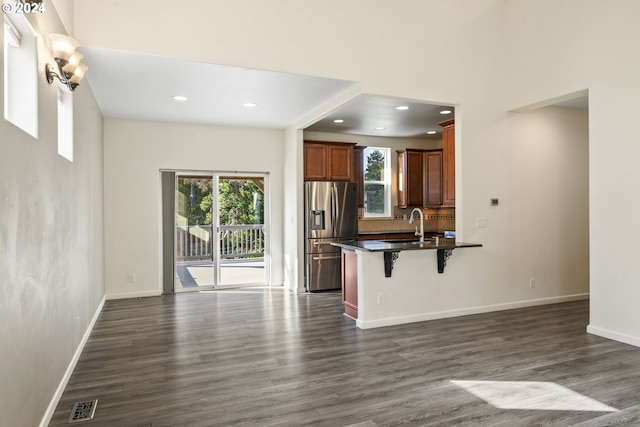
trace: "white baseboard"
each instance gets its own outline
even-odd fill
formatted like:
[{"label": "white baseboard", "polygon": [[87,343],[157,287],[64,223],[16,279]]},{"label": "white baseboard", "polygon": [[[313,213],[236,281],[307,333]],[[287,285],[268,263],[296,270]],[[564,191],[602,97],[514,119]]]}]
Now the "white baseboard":
[{"label": "white baseboard", "polygon": [[103,308],[106,298],[103,297],[96,310],[91,321],[88,326],[60,382],[55,392],[39,425],[41,427],[47,427],[53,416],[69,380],[76,366],[80,356]]},{"label": "white baseboard", "polygon": [[105,295],[106,300],[124,299],[131,298],[138,298],[147,297],[158,296],[162,295],[161,291],[157,290],[150,291],[139,291],[135,292],[115,293]]},{"label": "white baseboard", "polygon": [[454,317],[521,308],[559,303],[589,299],[589,293],[578,294],[521,301],[485,306],[471,307],[460,309],[436,312],[423,313],[412,315],[370,320],[357,319],[356,325],[362,329],[368,329],[410,323]]},{"label": "white baseboard", "polygon": [[589,324],[587,327],[587,332],[591,334],[599,336],[620,342],[638,347],[640,347],[640,337],[631,336],[602,328]]}]

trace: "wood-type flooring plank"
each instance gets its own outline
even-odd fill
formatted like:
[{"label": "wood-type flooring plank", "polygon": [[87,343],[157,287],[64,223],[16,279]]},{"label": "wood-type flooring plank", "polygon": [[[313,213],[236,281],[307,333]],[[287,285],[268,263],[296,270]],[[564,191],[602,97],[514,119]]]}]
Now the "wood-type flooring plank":
[{"label": "wood-type flooring plank", "polygon": [[[640,349],[586,333],[589,302],[583,301],[512,310],[366,330],[356,328],[353,320],[343,317],[340,292],[295,295],[281,289],[246,288],[106,302],[49,426],[65,426],[74,402],[99,399],[94,419],[77,425],[92,427],[304,426],[357,427],[406,426],[570,426],[640,425]],[[530,409],[526,407],[507,409],[496,407],[451,381],[540,382],[557,384],[612,407],[616,411]]]}]

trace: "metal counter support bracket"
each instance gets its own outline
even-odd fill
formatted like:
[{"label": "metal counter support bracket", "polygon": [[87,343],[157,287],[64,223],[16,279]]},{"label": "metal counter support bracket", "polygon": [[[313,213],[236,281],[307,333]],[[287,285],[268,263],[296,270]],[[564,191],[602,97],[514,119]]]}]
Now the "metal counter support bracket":
[{"label": "metal counter support bracket", "polygon": [[393,266],[397,259],[399,254],[399,251],[384,251],[383,253],[384,259],[384,263],[385,277],[391,277],[391,273],[393,269]]},{"label": "metal counter support bracket", "polygon": [[[383,251],[384,263],[385,277],[391,277],[392,273],[393,267],[399,255],[399,251]],[[438,273],[443,273],[446,265],[447,260],[449,259],[453,252],[453,249],[437,249],[437,263]]]},{"label": "metal counter support bracket", "polygon": [[438,249],[437,252],[437,259],[438,273],[443,273],[446,265],[446,263],[450,256],[452,255],[453,249]]}]

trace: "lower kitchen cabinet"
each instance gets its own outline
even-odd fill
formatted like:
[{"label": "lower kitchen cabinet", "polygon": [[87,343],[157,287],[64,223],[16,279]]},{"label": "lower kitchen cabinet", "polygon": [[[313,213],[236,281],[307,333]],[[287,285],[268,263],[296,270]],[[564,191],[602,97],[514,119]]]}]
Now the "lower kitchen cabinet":
[{"label": "lower kitchen cabinet", "polygon": [[342,249],[342,296],[344,308],[344,314],[350,318],[357,319],[358,315],[357,301],[358,291],[357,268],[357,259],[356,252],[353,250]]}]

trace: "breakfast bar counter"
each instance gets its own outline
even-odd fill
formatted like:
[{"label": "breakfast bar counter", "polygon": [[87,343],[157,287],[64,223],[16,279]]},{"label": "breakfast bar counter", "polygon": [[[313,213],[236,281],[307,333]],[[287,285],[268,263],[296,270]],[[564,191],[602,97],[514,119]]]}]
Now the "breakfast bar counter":
[{"label": "breakfast bar counter", "polygon": [[453,265],[454,278],[444,273],[446,263],[456,249],[481,247],[481,244],[458,242],[453,239],[440,239],[410,240],[355,240],[331,244],[342,248],[342,290],[345,315],[355,320],[357,326],[363,329],[426,320],[440,317],[449,313],[440,313],[442,304],[449,300],[448,294],[456,291],[448,283],[458,286],[456,278],[465,268],[464,264],[470,257],[461,255],[459,262]]},{"label": "breakfast bar counter", "polygon": [[443,274],[447,259],[451,256],[453,250],[458,248],[481,247],[481,244],[472,243],[456,242],[455,239],[432,239],[421,242],[417,240],[356,240],[348,242],[332,243],[334,245],[349,250],[360,250],[372,252],[384,252],[385,277],[390,277],[394,264],[398,257],[401,251],[412,250],[436,250],[438,262],[438,272]]}]

